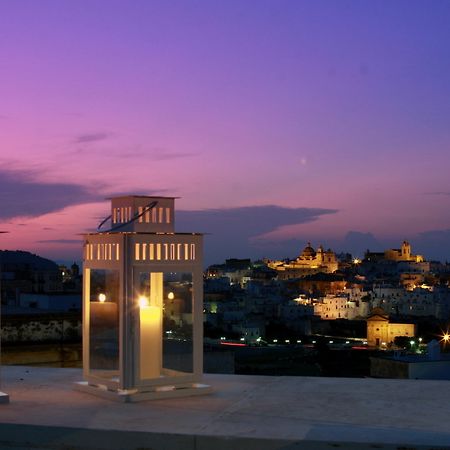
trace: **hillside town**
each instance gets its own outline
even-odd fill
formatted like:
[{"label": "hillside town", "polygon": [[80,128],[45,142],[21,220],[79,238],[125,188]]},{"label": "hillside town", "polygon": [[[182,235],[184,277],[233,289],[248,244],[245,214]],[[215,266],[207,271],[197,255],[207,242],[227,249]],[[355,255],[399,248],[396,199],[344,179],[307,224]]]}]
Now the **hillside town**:
[{"label": "hillside town", "polygon": [[[352,258],[351,254],[337,254],[330,249],[325,250],[321,245],[314,249],[309,242],[296,258],[291,260],[272,260],[228,259],[222,264],[211,265],[204,271],[204,334],[206,342],[232,343],[251,346],[297,344],[313,335],[334,336],[340,335],[362,339],[363,344],[373,348],[390,349],[403,337],[416,338],[421,331],[421,339],[431,340],[433,330],[440,328],[445,332],[450,315],[450,264],[427,260],[424,256],[414,254],[409,243],[405,240],[398,249],[389,249],[380,253],[367,251],[363,259]],[[81,294],[82,278],[79,266],[75,262],[68,268],[25,251],[0,251],[2,309],[4,320],[2,338],[4,343],[30,334],[23,330],[19,333],[11,324],[10,317],[35,317],[62,314],[71,315],[77,323],[81,318]],[[175,299],[165,313],[168,321],[172,317],[182,317],[179,321],[189,322],[189,314],[178,314],[188,309]],[[36,341],[49,339],[52,333],[61,333],[49,327],[38,327],[41,334],[29,337]],[[69,328],[73,336],[80,332],[80,323]],[[389,332],[385,326],[369,326],[380,321],[389,323]]]},{"label": "hillside town", "polygon": [[[426,260],[424,256],[413,254],[410,243],[405,240],[399,248],[377,253],[367,251],[363,259],[352,258],[350,254],[337,254],[330,249],[325,250],[321,245],[315,250],[309,242],[296,259],[279,261],[269,260],[257,261],[230,259],[223,264],[210,266],[205,273],[205,297],[206,333],[219,330],[228,339],[228,335],[236,337],[246,344],[278,343],[280,339],[287,342],[297,337],[320,333],[332,335],[333,321],[342,323],[373,322],[374,316],[390,322],[390,331],[386,334],[378,327],[367,327],[366,344],[372,347],[388,348],[393,346],[396,338],[404,336],[412,338],[417,335],[419,323],[427,321],[445,326],[450,316],[450,264]],[[356,323],[354,330],[361,330]]]}]

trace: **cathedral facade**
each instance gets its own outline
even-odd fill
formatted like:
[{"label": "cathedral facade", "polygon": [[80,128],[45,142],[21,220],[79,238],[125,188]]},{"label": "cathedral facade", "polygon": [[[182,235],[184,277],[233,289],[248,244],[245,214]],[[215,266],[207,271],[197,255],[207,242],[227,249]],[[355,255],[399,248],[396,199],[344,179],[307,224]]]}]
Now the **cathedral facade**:
[{"label": "cathedral facade", "polygon": [[326,250],[325,251],[321,244],[316,251],[309,242],[299,256],[295,260],[283,261],[269,261],[267,266],[280,272],[290,272],[294,276],[300,276],[319,272],[332,273],[338,271],[338,261],[335,253],[330,249]]}]

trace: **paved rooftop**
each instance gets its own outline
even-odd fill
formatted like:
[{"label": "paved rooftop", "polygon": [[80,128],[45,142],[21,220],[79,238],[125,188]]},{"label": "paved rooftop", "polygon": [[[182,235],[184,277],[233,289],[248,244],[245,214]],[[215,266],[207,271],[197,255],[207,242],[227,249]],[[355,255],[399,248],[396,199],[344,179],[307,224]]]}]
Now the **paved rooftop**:
[{"label": "paved rooftop", "polygon": [[74,390],[71,384],[82,379],[81,370],[11,366],[3,366],[2,371],[2,390],[10,394],[10,405],[0,405],[0,448],[66,448],[151,449],[254,449],[327,449],[338,446],[355,449],[376,448],[450,448],[450,382],[431,380],[402,380],[216,375],[205,375],[205,381],[216,389],[215,393],[205,396],[131,403],[116,403]]}]

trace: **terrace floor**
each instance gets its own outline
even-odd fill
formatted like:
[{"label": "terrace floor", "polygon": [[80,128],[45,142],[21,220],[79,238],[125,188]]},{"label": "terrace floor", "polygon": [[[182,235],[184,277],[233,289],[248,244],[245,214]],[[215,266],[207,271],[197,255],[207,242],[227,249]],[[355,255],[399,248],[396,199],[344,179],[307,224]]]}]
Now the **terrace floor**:
[{"label": "terrace floor", "polygon": [[0,449],[40,448],[45,449],[181,449],[186,450],[221,449],[330,449],[336,447],[355,449],[384,448],[433,449],[450,447],[450,381],[296,377],[243,376],[231,375],[205,375],[204,381],[213,386],[215,392],[209,395],[176,399],[156,400],[137,403],[117,403],[74,390],[73,383],[82,379],[81,369],[40,368],[21,366],[2,366],[2,389],[10,395],[10,404],[0,404]]}]

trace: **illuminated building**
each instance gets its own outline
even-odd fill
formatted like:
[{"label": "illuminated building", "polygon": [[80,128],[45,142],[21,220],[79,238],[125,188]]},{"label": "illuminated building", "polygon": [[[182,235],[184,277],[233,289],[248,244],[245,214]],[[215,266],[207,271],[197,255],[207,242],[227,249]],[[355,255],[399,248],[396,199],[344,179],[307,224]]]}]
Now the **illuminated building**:
[{"label": "illuminated building", "polygon": [[382,308],[375,308],[367,319],[367,341],[369,346],[376,347],[383,347],[394,342],[395,337],[404,336],[414,337],[416,330],[416,324],[392,323],[389,321],[389,317]]},{"label": "illuminated building", "polygon": [[292,278],[309,274],[321,272],[330,273],[336,272],[338,268],[338,261],[335,253],[330,249],[326,250],[325,251],[321,244],[316,251],[309,242],[299,256],[295,260],[291,260],[287,262],[281,261],[269,261],[267,266],[278,271],[279,278]]},{"label": "illuminated building", "polygon": [[320,300],[322,301],[314,303],[314,314],[319,316],[323,320],[349,319],[347,320],[361,319],[367,317],[369,310],[369,303],[361,300],[352,300],[346,295],[337,296],[335,295],[328,295]]},{"label": "illuminated building", "polygon": [[411,247],[408,241],[403,241],[400,249],[389,249],[382,252],[373,252],[367,251],[365,255],[365,261],[378,261],[382,260],[398,262],[410,262],[419,263],[424,262],[424,257],[421,255],[416,255],[412,254]]}]

